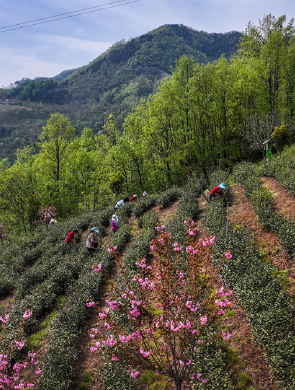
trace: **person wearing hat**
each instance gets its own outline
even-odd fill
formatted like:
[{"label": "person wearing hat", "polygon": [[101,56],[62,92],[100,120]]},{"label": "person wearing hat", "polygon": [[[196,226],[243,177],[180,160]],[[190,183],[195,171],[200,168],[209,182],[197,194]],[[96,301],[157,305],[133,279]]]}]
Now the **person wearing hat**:
[{"label": "person wearing hat", "polygon": [[209,200],[211,203],[212,198],[216,196],[217,195],[222,195],[223,191],[223,189],[226,189],[226,187],[224,183],[221,183],[221,184],[217,186],[210,192],[209,196]]},{"label": "person wearing hat", "polygon": [[52,218],[50,221],[48,226],[50,227],[55,225],[54,224],[58,221],[56,219]]},{"label": "person wearing hat", "polygon": [[124,200],[122,199],[123,200],[119,200],[114,207],[114,210],[116,210],[122,206],[124,205]]},{"label": "person wearing hat", "polygon": [[90,233],[87,238],[86,245],[86,247],[89,253],[90,257],[92,257],[94,252],[95,252],[98,245],[98,241],[96,241],[96,236],[95,238],[96,233],[99,233],[99,231],[96,227],[92,227],[94,228],[91,228]]},{"label": "person wearing hat", "polygon": [[138,196],[136,195],[138,194],[134,194],[130,199],[130,203],[131,202],[135,201]]},{"label": "person wearing hat", "polygon": [[118,221],[118,217],[115,213],[112,217],[112,222],[111,220],[112,227],[112,231],[116,231],[119,227]]}]

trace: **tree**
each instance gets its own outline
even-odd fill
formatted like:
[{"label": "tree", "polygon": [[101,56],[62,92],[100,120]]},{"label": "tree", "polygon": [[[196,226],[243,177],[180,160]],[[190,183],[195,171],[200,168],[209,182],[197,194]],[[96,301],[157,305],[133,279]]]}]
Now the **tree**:
[{"label": "tree", "polygon": [[75,129],[68,118],[59,113],[56,113],[51,115],[50,119],[48,120],[47,125],[43,127],[43,131],[40,137],[41,143],[40,147],[41,151],[36,162],[37,167],[45,185],[51,193],[50,199],[43,199],[48,204],[53,203],[57,208],[60,216],[67,212],[68,205],[68,197],[66,200],[67,191],[64,185],[67,164],[74,147],[73,141],[75,133]]},{"label": "tree", "polygon": [[[201,345],[221,339],[228,340],[231,335],[224,330],[219,329],[220,319],[226,312],[226,308],[230,303],[227,298],[232,292],[225,292],[222,287],[219,291],[212,292],[212,286],[209,275],[206,269],[210,261],[210,247],[214,242],[214,237],[199,241],[193,222],[186,222],[187,226],[188,244],[185,249],[172,239],[171,235],[165,231],[165,226],[158,226],[159,235],[151,244],[151,250],[154,256],[152,265],[148,265],[145,259],[140,259],[136,264],[140,271],[133,276],[126,273],[118,283],[123,286],[123,290],[114,284],[113,289],[114,293],[111,300],[106,303],[110,306],[99,314],[106,329],[100,333],[96,328],[91,330],[100,338],[91,349],[95,352],[99,347],[108,360],[113,361],[122,360],[124,365],[128,367],[128,372],[135,379],[141,371],[152,370],[158,374],[169,377],[174,381],[176,390],[181,390],[183,383],[193,383],[201,379],[200,364],[195,358],[195,352]],[[93,265],[94,272],[101,272],[101,265]],[[202,378],[202,382],[206,383],[206,378]]]},{"label": "tree", "polygon": [[59,113],[54,113],[56,114],[51,114],[51,116],[47,123],[47,125],[43,127],[43,131],[40,137],[41,142],[41,153],[50,164],[52,170],[51,174],[56,182],[59,182],[62,164],[63,161],[68,157],[72,150],[70,146],[75,134],[75,128],[71,124],[69,118],[65,117]]},{"label": "tree", "polygon": [[273,142],[275,147],[279,152],[281,158],[281,153],[284,148],[288,142],[289,141],[290,133],[288,128],[284,125],[283,125],[279,127],[276,127],[271,135],[271,139]]}]

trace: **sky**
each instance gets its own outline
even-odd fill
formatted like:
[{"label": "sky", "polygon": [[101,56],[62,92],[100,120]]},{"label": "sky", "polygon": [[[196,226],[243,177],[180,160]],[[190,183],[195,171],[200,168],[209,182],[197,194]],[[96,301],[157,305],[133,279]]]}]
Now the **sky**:
[{"label": "sky", "polygon": [[[276,17],[286,15],[288,23],[295,15],[295,0],[136,0],[87,0],[2,0],[0,6],[0,87],[5,87],[14,82],[23,78],[54,77],[64,70],[71,69],[86,65],[92,61],[114,44],[123,39],[128,40],[144,34],[165,24],[182,24],[199,31],[205,31],[209,33],[221,33],[233,31],[244,31],[248,22],[258,25],[263,16],[270,13]],[[8,26],[70,12],[92,7],[96,7],[82,15],[9,31]],[[98,12],[88,12],[98,8]]]}]

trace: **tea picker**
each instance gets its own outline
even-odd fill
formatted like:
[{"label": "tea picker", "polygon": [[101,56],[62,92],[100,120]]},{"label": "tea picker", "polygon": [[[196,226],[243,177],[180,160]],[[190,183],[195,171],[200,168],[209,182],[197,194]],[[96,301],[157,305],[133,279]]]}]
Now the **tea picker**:
[{"label": "tea picker", "polygon": [[224,183],[221,183],[221,184],[217,186],[212,190],[210,191],[209,198],[209,202],[211,202],[212,198],[218,195],[222,195],[223,193],[223,189],[226,189],[226,187]]}]

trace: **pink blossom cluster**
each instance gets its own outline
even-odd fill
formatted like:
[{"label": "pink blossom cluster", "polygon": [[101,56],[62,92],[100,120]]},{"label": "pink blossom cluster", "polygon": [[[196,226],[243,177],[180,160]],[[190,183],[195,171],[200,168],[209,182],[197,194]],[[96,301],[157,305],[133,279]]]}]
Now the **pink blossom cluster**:
[{"label": "pink blossom cluster", "polygon": [[5,324],[8,322],[9,318],[9,314],[6,314],[4,318],[1,316],[0,317],[0,321],[1,321]]},{"label": "pink blossom cluster", "polygon": [[51,207],[45,208],[40,209],[38,213],[40,218],[40,222],[47,224],[48,224],[53,217],[57,215],[56,208],[53,206],[49,206]]},{"label": "pink blossom cluster", "polygon": [[24,314],[23,315],[24,320],[25,319],[29,318],[32,314],[32,311],[26,310]]},{"label": "pink blossom cluster", "polygon": [[201,375],[202,375],[201,373],[195,374],[197,373],[193,373],[192,376],[192,380],[196,379],[195,378],[195,375],[199,381],[202,381],[202,383],[205,383],[203,384],[207,383],[207,379],[205,379],[201,380]]},{"label": "pink blossom cluster", "polygon": [[227,339],[228,341],[231,335],[230,333],[226,333],[226,332],[222,330],[222,335],[223,339],[227,341]]},{"label": "pink blossom cluster", "polygon": [[180,246],[178,242],[176,242],[172,245],[174,246],[174,251],[178,251],[176,252],[182,251],[180,250],[184,247],[182,246]]},{"label": "pink blossom cluster", "polygon": [[114,248],[108,248],[106,249],[109,253],[113,253],[112,252],[117,250],[117,246],[112,247]]},{"label": "pink blossom cluster", "polygon": [[146,259],[141,259],[141,261],[139,262],[134,263],[139,267],[141,268],[145,268],[151,270],[152,270],[152,267],[151,266],[147,266],[146,263]]},{"label": "pink blossom cluster", "polygon": [[140,371],[137,371],[131,367],[130,368],[127,372],[134,378],[136,378],[140,373]]},{"label": "pink blossom cluster", "polygon": [[[0,388],[7,389],[13,388],[14,389],[19,389],[27,387],[33,387],[36,385],[33,383],[25,383],[25,381],[20,379],[20,372],[28,367],[29,362],[20,363],[16,362],[13,366],[9,363],[7,355],[0,354]],[[28,356],[30,359],[30,363],[38,366],[39,362],[35,360],[36,354],[29,351]],[[42,371],[38,367],[35,372],[36,375],[40,375]],[[10,377],[8,374],[9,370],[11,372]]]},{"label": "pink blossom cluster", "polygon": [[100,272],[102,268],[102,264],[97,264],[99,265],[92,265],[92,268],[94,272]]}]

